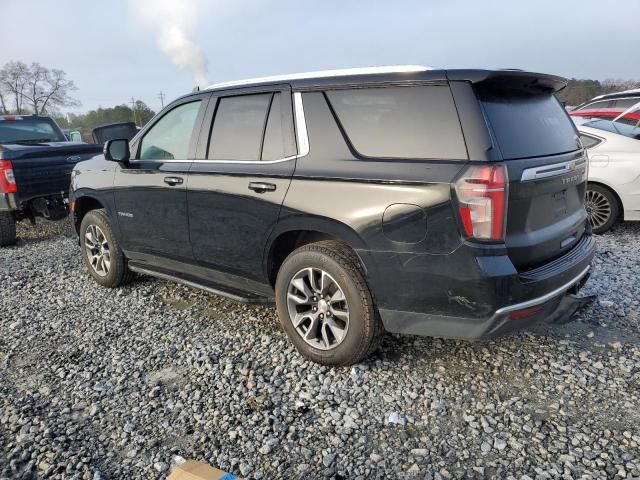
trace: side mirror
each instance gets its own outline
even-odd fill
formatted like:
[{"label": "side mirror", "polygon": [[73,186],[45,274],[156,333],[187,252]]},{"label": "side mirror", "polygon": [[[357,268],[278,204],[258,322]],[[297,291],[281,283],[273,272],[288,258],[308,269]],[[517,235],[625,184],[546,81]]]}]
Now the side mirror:
[{"label": "side mirror", "polygon": [[113,140],[109,140],[105,142],[103,151],[105,159],[110,161],[123,162],[127,162],[130,158],[129,144],[128,140],[124,139],[117,139]]}]

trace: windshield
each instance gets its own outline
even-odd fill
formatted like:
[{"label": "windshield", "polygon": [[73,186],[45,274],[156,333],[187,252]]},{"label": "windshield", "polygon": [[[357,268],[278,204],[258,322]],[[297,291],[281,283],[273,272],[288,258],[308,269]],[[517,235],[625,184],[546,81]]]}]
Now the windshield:
[{"label": "windshield", "polygon": [[62,133],[52,120],[44,118],[33,118],[16,116],[14,117],[4,117],[0,116],[0,143],[33,143],[66,141]]}]

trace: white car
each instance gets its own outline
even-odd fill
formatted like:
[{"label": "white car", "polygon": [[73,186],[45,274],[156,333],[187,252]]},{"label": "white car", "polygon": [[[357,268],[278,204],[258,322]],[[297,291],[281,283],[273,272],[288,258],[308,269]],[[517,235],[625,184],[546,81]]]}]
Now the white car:
[{"label": "white car", "polygon": [[581,140],[588,153],[589,159],[589,179],[586,196],[586,208],[593,231],[598,234],[607,231],[619,220],[640,221],[640,116],[636,112],[626,113],[615,120],[593,119],[585,122],[577,121]]}]

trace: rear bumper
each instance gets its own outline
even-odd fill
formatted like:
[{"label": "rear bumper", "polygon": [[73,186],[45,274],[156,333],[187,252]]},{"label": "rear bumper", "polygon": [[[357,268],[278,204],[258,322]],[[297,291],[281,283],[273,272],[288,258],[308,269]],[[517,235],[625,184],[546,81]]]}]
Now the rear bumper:
[{"label": "rear bumper", "polygon": [[[560,321],[573,314],[583,302],[574,295],[588,280],[595,251],[595,242],[590,235],[585,235],[576,247],[564,256],[536,269],[526,272],[516,273],[507,256],[493,256],[486,262],[486,257],[477,259],[478,269],[467,267],[466,277],[457,280],[459,285],[454,285],[455,279],[450,279],[447,287],[452,288],[444,296],[449,302],[443,301],[439,308],[432,304],[420,310],[407,311],[394,308],[393,302],[387,302],[379,308],[386,331],[395,333],[466,339],[490,338],[524,328],[542,320]],[[440,284],[437,279],[428,283],[430,299],[436,298],[431,291]],[[450,276],[455,276],[455,260],[451,258]]]},{"label": "rear bumper", "polygon": [[6,212],[7,211],[13,211],[17,209],[17,205],[14,194],[0,193],[0,211]]}]

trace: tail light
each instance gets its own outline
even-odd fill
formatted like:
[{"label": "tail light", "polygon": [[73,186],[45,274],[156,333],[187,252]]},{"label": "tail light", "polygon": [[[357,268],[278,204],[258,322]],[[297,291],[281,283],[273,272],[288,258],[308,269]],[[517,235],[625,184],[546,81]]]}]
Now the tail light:
[{"label": "tail light", "polygon": [[481,240],[500,241],[504,240],[506,225],[508,187],[507,171],[504,165],[489,165],[485,166],[472,166],[468,168],[455,184],[455,189],[459,204],[459,213],[465,233],[468,237]]},{"label": "tail light", "polygon": [[7,160],[0,160],[0,193],[17,193],[17,186],[11,162]]}]

